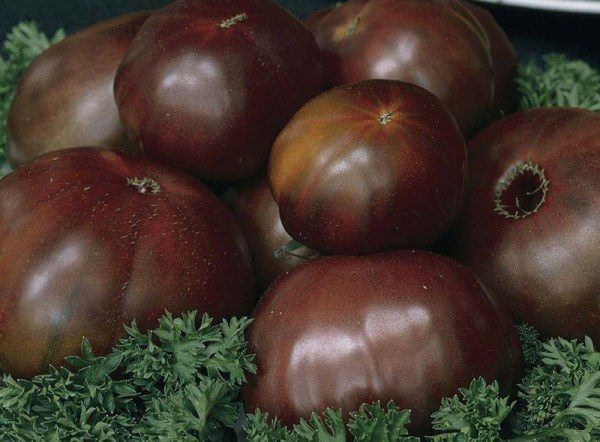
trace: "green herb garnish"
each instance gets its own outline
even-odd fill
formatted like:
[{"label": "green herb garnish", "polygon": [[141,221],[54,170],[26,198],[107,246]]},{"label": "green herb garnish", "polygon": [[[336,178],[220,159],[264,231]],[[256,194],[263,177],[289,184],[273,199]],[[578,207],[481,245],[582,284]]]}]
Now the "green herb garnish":
[{"label": "green herb garnish", "polygon": [[244,333],[250,322],[247,318],[225,321],[215,326],[206,314],[198,322],[195,313],[191,313],[175,319],[169,314],[161,318],[159,328],[142,334],[134,324],[126,329],[128,335],[110,355],[102,357],[94,356],[88,340],[83,340],[81,357],[72,357],[67,360],[80,370],[73,372],[65,368],[51,370],[49,374],[38,376],[31,381],[16,380],[6,374],[0,382],[0,440],[21,441],[97,440],[102,441],[147,440],[180,441],[206,440],[220,431],[235,424],[240,406],[239,391],[247,373],[256,372],[252,356],[246,353]]},{"label": "green herb garnish", "polygon": [[561,54],[550,54],[543,57],[542,67],[534,62],[519,66],[519,77],[517,81],[520,93],[522,94],[520,107],[524,109],[542,107],[570,107],[583,108],[595,111],[600,111],[600,73],[583,60],[571,60]]},{"label": "green herb garnish", "polygon": [[410,411],[405,410],[401,411],[393,402],[389,402],[385,409],[377,402],[369,405],[363,404],[357,412],[351,413],[347,427],[343,422],[341,409],[336,411],[328,409],[321,416],[313,412],[310,420],[301,420],[299,424],[290,429],[283,427],[277,419],[270,420],[269,415],[257,410],[254,414],[248,415],[247,437],[249,442],[347,442],[347,429],[353,441],[364,442],[418,442],[420,438],[409,436],[405,427],[410,421]]},{"label": "green herb garnish", "polygon": [[[552,339],[545,343],[535,342],[537,334],[529,327],[521,327],[521,336],[525,335],[529,341],[523,343],[532,360],[540,361],[519,384],[519,401],[512,401],[507,397],[501,397],[498,383],[487,384],[482,378],[472,381],[469,387],[460,390],[460,395],[442,400],[440,409],[432,414],[432,425],[437,434],[422,440],[436,442],[487,442],[600,441],[600,356],[589,337],[582,343],[560,339]],[[407,435],[405,426],[409,422],[410,411],[400,411],[392,401],[384,410],[379,404],[363,405],[359,412],[353,413],[347,427],[352,438],[348,439],[343,428],[342,412],[329,410],[321,417],[314,414],[309,422],[303,422],[291,429],[282,428],[281,424],[259,411],[248,416],[247,434],[250,442],[273,442],[277,440],[297,442],[332,441],[389,441],[410,442],[420,440]]]},{"label": "green herb garnish", "polygon": [[[215,326],[206,314],[199,322],[194,312],[178,318],[168,314],[161,318],[158,329],[142,334],[136,326],[126,327],[127,335],[108,356],[95,357],[88,341],[83,339],[81,356],[67,359],[78,371],[52,368],[49,374],[38,376],[31,381],[16,380],[6,374],[0,382],[0,440],[23,441],[37,440],[170,441],[215,440],[224,428],[233,428],[241,408],[240,391],[248,373],[256,373],[253,357],[247,353],[244,333],[250,323],[249,319],[232,319]],[[442,400],[440,408],[431,416],[436,435],[422,440],[459,442],[520,441],[600,441],[600,355],[589,338],[583,342],[552,339],[542,344],[530,343],[530,350],[538,348],[537,365],[531,368],[519,386],[518,402],[502,397],[497,382],[488,384],[482,379],[476,379],[458,395]],[[409,435],[410,410],[401,410],[391,401],[385,407],[378,403],[362,405],[344,424],[341,410],[328,410],[288,429],[259,410],[247,416],[246,432],[249,442],[344,442],[349,440],[363,442],[417,442],[419,438]]]}]

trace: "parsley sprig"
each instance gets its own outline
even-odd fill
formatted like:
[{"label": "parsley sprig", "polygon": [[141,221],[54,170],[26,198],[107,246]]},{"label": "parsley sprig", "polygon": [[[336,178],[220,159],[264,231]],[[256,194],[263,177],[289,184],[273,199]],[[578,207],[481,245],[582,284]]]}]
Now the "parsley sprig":
[{"label": "parsley sprig", "polygon": [[6,374],[0,383],[0,440],[23,441],[39,440],[54,441],[64,440],[135,441],[161,440],[166,441],[188,441],[207,440],[223,429],[233,427],[238,417],[239,401],[239,390],[247,374],[255,372],[252,356],[246,353],[244,333],[250,322],[247,318],[227,320],[215,325],[206,314],[199,320],[194,312],[178,318],[168,314],[161,318],[158,329],[143,334],[134,323],[126,329],[127,335],[108,356],[95,356],[88,341],[84,338],[80,357],[71,357],[67,359],[78,371],[51,368],[50,373],[35,377],[32,381],[16,380]]},{"label": "parsley sprig", "polygon": [[583,60],[571,60],[562,54],[550,54],[543,57],[541,65],[535,62],[519,66],[519,76],[517,81],[521,96],[521,109],[543,107],[573,107],[589,109],[600,113],[600,73]]},{"label": "parsley sprig", "polygon": [[360,442],[418,442],[419,438],[408,435],[407,425],[410,421],[410,412],[406,410],[400,410],[393,402],[389,402],[384,409],[379,402],[371,404],[363,404],[357,412],[350,413],[350,418],[346,426],[342,418],[342,411],[328,409],[321,415],[313,413],[309,420],[301,420],[299,424],[290,429],[283,427],[278,419],[269,419],[269,415],[258,410],[253,414],[248,415],[248,424],[246,428],[247,437],[249,442],[346,442],[348,433],[352,436],[352,440]]}]

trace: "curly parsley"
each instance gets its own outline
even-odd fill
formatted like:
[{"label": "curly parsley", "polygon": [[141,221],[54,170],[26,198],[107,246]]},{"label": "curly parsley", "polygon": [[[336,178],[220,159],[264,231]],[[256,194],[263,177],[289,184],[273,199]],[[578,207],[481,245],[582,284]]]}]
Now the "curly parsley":
[{"label": "curly parsley", "polygon": [[0,382],[0,440],[23,441],[40,440],[57,441],[61,440],[140,441],[156,440],[169,441],[187,441],[206,440],[225,428],[234,427],[240,406],[239,391],[247,373],[254,373],[253,356],[247,354],[243,333],[251,321],[245,318],[224,321],[216,326],[206,314],[198,321],[195,313],[190,313],[177,319],[168,314],[161,318],[158,329],[142,334],[134,324],[126,328],[128,336],[120,342],[110,355],[98,357],[93,354],[89,342],[84,338],[81,357],[68,357],[69,362],[79,370],[74,373],[66,368],[55,369],[30,381],[16,380],[6,374]]},{"label": "curly parsley", "polygon": [[520,107],[524,109],[542,107],[573,107],[589,109],[600,113],[600,73],[583,60],[571,60],[561,54],[550,54],[543,57],[541,66],[534,62],[519,67],[519,76],[517,80],[518,87],[522,97]]}]

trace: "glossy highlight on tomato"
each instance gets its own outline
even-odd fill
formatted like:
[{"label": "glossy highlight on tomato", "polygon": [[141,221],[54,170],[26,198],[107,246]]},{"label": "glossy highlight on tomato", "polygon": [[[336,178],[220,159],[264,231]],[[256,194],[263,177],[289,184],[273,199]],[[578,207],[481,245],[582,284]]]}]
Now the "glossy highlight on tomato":
[{"label": "glossy highlight on tomato", "polygon": [[476,377],[483,376],[487,381],[498,380],[505,393],[511,391],[520,373],[521,359],[520,344],[510,317],[488,296],[471,271],[447,258],[424,251],[400,251],[364,256],[346,256],[319,258],[295,269],[274,282],[257,306],[248,336],[250,352],[256,354],[257,374],[251,376],[243,394],[246,410],[260,409],[282,420],[284,425],[292,425],[314,412],[342,408],[346,417],[363,403],[395,401],[400,409],[411,409],[412,431],[422,433],[429,431],[429,415],[438,408],[443,397],[450,397]]},{"label": "glossy highlight on tomato", "polygon": [[304,247],[286,253],[285,246],[293,240],[283,227],[279,214],[279,209],[272,195],[266,178],[261,178],[232,190],[226,195],[226,200],[238,220],[247,240],[251,255],[259,289],[266,289],[273,280],[293,268],[303,264],[309,259],[316,256],[316,252]]},{"label": "glossy highlight on tomato", "polygon": [[463,206],[466,184],[466,149],[464,140],[452,116],[434,95],[412,84],[388,80],[372,80],[334,88],[307,103],[286,126],[274,144],[269,163],[269,179],[274,198],[278,205],[283,226],[292,237],[312,249],[331,254],[361,254],[407,247],[422,247],[431,244],[445,232],[459,215]]},{"label": "glossy highlight on tomato", "polygon": [[255,298],[250,256],[240,228],[226,206],[193,178],[159,163],[113,151],[97,149],[73,149],[45,155],[0,180],[0,353],[0,369],[17,377],[28,377],[47,372],[48,364],[65,365],[64,356],[78,354],[83,336],[87,337],[98,354],[106,354],[124,333],[123,324],[129,324],[134,318],[141,329],[154,328],[158,319],[167,310],[175,315],[194,310],[208,313],[216,319],[249,314],[254,306]]},{"label": "glossy highlight on tomato", "polygon": [[469,143],[470,165],[470,188],[465,212],[453,237],[454,253],[474,270],[482,281],[510,310],[516,321],[530,324],[548,337],[583,338],[586,334],[596,342],[600,341],[600,209],[600,116],[590,111],[564,108],[551,108],[525,111],[496,122],[482,131]]},{"label": "glossy highlight on tomato", "polygon": [[318,49],[312,35],[304,25],[275,3],[268,0],[177,0],[156,13],[145,23],[123,61],[115,82],[115,94],[122,119],[130,134],[150,156],[191,172],[208,181],[226,182],[240,180],[256,176],[263,166],[275,137],[292,115],[307,101],[322,91],[324,85],[323,72]]},{"label": "glossy highlight on tomato", "polygon": [[133,152],[138,150],[134,142],[129,139],[121,122],[114,98],[113,87],[116,72],[126,51],[140,27],[149,16],[149,11],[122,16],[99,23],[70,36],[50,48],[34,60],[22,76],[12,103],[7,124],[7,152],[10,163],[14,166],[19,166],[47,152],[80,146],[99,146]]},{"label": "glossy highlight on tomato", "polygon": [[385,79],[405,81],[416,84],[432,92],[442,100],[455,117],[465,136],[469,136],[486,123],[489,117],[494,97],[494,73],[488,36],[480,22],[465,4],[456,0],[350,0],[320,17],[315,17],[308,22],[322,51],[327,82],[331,86],[371,79]]}]

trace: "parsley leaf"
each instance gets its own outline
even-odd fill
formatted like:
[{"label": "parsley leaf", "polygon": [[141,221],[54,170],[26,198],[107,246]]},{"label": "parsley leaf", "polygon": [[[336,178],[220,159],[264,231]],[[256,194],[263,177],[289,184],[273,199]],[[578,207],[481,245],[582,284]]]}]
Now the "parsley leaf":
[{"label": "parsley leaf", "polygon": [[539,332],[531,326],[526,324],[517,325],[517,329],[521,343],[525,363],[528,370],[541,363],[542,359],[541,353],[543,346]]},{"label": "parsley leaf", "polygon": [[597,440],[600,435],[600,353],[596,351],[590,338],[586,338],[584,342],[559,338],[550,340],[544,344],[540,353],[543,362],[534,368],[522,381],[519,396],[524,405],[518,415],[518,431],[525,436],[535,435],[552,440]]},{"label": "parsley leaf", "polygon": [[406,410],[400,410],[393,401],[389,401],[385,409],[382,408],[379,402],[369,405],[365,404],[361,405],[358,412],[350,413],[351,418],[348,427],[355,441],[366,442],[418,442],[419,438],[408,436],[408,430],[404,427],[410,423],[410,411]]},{"label": "parsley leaf", "polygon": [[471,382],[470,386],[459,390],[462,400],[456,394],[453,398],[443,399],[439,410],[432,415],[434,429],[443,432],[438,435],[431,437],[432,441],[500,441],[501,425],[511,412],[515,405],[515,402],[508,404],[508,398],[499,398],[499,386],[497,382],[487,385],[484,379],[480,378]]},{"label": "parsley leaf", "polygon": [[419,438],[408,436],[408,432],[405,427],[410,421],[410,412],[406,410],[401,411],[391,400],[385,410],[379,402],[371,404],[362,404],[358,411],[350,413],[350,418],[346,428],[342,416],[342,411],[327,409],[321,416],[313,412],[309,421],[303,420],[291,429],[283,427],[278,419],[269,420],[269,415],[258,410],[254,413],[247,416],[248,424],[245,430],[249,442],[347,442],[347,430],[356,442],[418,442]]},{"label": "parsley leaf", "polygon": [[543,107],[573,107],[589,109],[600,113],[600,73],[583,60],[570,60],[563,54],[550,54],[543,57],[541,66],[534,62],[519,67],[519,76],[517,80],[518,87],[522,96],[520,107],[523,109]]},{"label": "parsley leaf", "polygon": [[32,381],[16,380],[6,374],[0,382],[0,440],[22,441],[39,440],[57,441],[62,440],[137,441],[158,440],[171,441],[206,440],[224,428],[231,428],[235,424],[240,406],[239,391],[246,378],[244,374],[256,371],[252,355],[247,355],[244,333],[250,323],[248,318],[234,319],[215,325],[206,314],[198,322],[196,313],[192,312],[177,318],[168,313],[160,319],[158,328],[146,333],[140,332],[135,323],[126,328],[128,334],[109,355],[100,357],[94,356],[89,342],[85,338],[82,343],[81,356],[66,358],[78,371],[73,372],[66,368],[51,368],[50,373],[35,377]]}]

